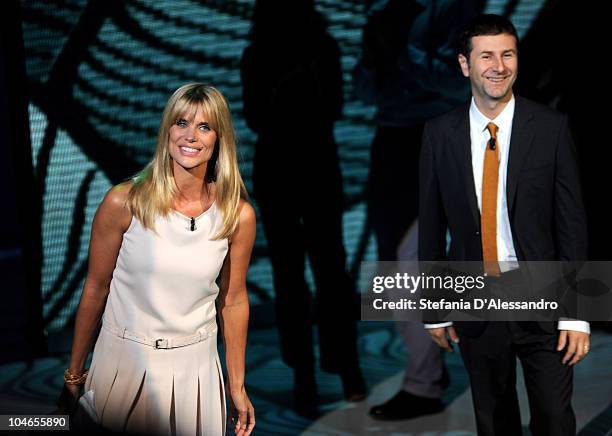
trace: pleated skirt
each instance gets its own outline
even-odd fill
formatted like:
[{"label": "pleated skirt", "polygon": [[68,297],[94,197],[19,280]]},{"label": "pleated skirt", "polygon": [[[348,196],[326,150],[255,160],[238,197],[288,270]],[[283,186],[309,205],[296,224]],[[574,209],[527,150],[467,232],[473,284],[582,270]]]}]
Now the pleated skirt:
[{"label": "pleated skirt", "polygon": [[102,327],[96,344],[85,388],[86,392],[93,391],[94,405],[98,423],[105,429],[113,431],[139,434],[220,436],[225,434],[226,418],[225,393],[221,367],[217,350],[216,334],[200,342],[186,346],[172,349],[158,349],[119,337]]}]

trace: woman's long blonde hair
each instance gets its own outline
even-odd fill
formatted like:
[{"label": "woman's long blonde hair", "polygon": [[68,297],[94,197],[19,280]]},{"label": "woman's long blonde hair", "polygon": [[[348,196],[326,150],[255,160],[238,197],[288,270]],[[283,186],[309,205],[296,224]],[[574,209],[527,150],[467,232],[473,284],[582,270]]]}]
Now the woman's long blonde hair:
[{"label": "woman's long blonde hair", "polygon": [[235,134],[228,105],[222,94],[214,87],[199,83],[191,83],[182,86],[174,92],[166,104],[158,132],[155,156],[149,164],[133,178],[133,185],[128,195],[127,204],[133,215],[147,228],[154,230],[154,222],[156,215],[166,216],[171,210],[173,201],[178,191],[173,175],[172,159],[169,153],[169,128],[186,112],[199,106],[209,119],[209,125],[216,132],[217,138],[213,154],[207,165],[205,183],[215,182],[216,192],[215,201],[223,216],[223,226],[214,239],[228,238],[236,229],[239,219],[239,204],[241,197],[248,196],[240,174],[237,159]]}]

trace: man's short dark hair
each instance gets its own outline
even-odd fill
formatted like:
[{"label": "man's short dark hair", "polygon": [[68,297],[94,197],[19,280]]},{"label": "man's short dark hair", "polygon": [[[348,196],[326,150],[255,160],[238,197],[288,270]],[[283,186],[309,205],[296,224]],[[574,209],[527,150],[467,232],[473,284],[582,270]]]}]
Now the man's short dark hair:
[{"label": "man's short dark hair", "polygon": [[519,40],[516,29],[510,20],[503,16],[492,14],[482,14],[471,20],[463,32],[460,34],[458,44],[458,53],[464,55],[468,60],[472,47],[472,38],[476,36],[481,36],[507,34],[514,36],[518,45]]}]

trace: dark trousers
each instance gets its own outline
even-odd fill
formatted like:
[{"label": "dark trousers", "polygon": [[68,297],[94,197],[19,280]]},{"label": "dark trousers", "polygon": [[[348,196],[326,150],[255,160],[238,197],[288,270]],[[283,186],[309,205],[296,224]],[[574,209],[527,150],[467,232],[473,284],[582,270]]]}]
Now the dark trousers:
[{"label": "dark trousers", "polygon": [[561,363],[563,352],[556,351],[558,335],[544,332],[535,322],[489,322],[478,336],[473,337],[463,330],[459,322],[456,326],[459,337],[462,357],[469,374],[477,425],[478,434],[482,436],[503,435],[513,436],[522,434],[522,430],[516,388],[516,358],[518,357],[522,365],[529,402],[531,420],[529,428],[534,436],[574,436],[576,431],[576,423],[571,404],[573,369]]},{"label": "dark trousers", "polygon": [[[368,189],[368,215],[376,236],[378,251],[378,260],[383,261],[397,261],[397,248],[418,214],[418,186],[419,158],[424,124],[408,127],[400,127],[378,126],[372,145]],[[402,389],[416,395],[432,398],[440,398],[445,387],[446,370],[443,357],[443,352],[432,340],[421,324],[398,322],[396,327],[404,344],[410,355],[407,361]]]},{"label": "dark trousers", "polygon": [[[356,323],[358,308],[354,287],[346,271],[346,259],[342,236],[342,215],[344,206],[341,175],[337,155],[330,138],[326,148],[315,142],[322,149],[328,152],[318,154],[321,159],[309,168],[301,167],[299,163],[275,162],[279,166],[270,165],[270,160],[259,157],[255,163],[255,197],[259,207],[273,271],[277,322],[283,361],[296,370],[313,368],[314,363],[313,322],[317,322],[320,354],[320,367],[327,372],[338,373],[343,369],[354,368],[358,361],[356,339]],[[316,286],[314,304],[304,276],[306,255],[308,255]],[[313,148],[313,144],[306,144],[300,149]]]},{"label": "dark trousers", "polygon": [[368,190],[368,214],[376,236],[378,251],[378,257],[380,261],[394,261],[397,257],[396,253],[398,246],[407,230],[418,215],[418,179],[420,147],[422,139],[423,124],[410,127],[395,127],[379,126],[372,144]]}]

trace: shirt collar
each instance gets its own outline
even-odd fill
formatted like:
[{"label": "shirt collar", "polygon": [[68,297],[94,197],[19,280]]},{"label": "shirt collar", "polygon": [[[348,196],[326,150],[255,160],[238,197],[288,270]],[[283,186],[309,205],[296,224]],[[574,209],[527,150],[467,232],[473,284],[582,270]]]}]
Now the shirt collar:
[{"label": "shirt collar", "polygon": [[482,132],[485,130],[488,123],[492,122],[497,125],[499,131],[504,131],[508,132],[510,131],[514,113],[515,105],[515,99],[513,94],[511,99],[499,115],[495,119],[491,120],[481,113],[477,106],[473,97],[472,98],[470,106],[470,121],[477,129],[477,131]]}]

